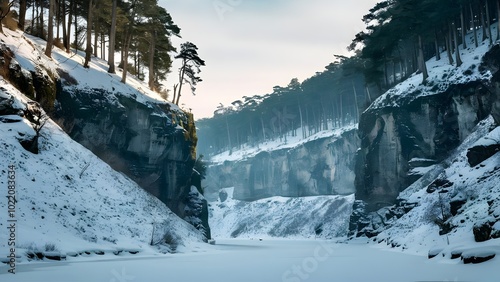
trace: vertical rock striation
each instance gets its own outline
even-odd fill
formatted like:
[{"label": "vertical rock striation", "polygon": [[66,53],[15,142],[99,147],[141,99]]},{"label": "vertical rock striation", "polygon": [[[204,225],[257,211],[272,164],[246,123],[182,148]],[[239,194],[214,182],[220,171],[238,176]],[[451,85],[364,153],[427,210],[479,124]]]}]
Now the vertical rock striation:
[{"label": "vertical rock striation", "polygon": [[219,188],[234,187],[234,199],[248,201],[274,196],[297,197],[319,195],[346,195],[354,193],[354,157],[359,144],[356,130],[349,130],[338,136],[317,139],[292,148],[261,152],[254,156],[243,160],[233,161],[211,166],[207,172],[207,178],[205,182],[207,193],[212,201],[216,199]]}]

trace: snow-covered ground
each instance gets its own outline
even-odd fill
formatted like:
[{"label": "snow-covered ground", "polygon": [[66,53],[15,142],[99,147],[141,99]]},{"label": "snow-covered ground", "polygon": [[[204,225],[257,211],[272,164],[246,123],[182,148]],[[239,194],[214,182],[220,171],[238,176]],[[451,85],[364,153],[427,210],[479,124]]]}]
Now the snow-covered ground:
[{"label": "snow-covered ground", "polygon": [[[88,68],[83,68],[84,58],[84,53],[80,51],[74,54],[74,48],[69,54],[55,46],[52,51],[52,59],[45,56],[44,53],[46,41],[40,38],[5,28],[5,35],[0,35],[0,40],[15,53],[14,61],[17,61],[24,71],[34,71],[42,66],[54,75],[58,75],[58,69],[68,73],[72,78],[76,80],[77,84],[70,86],[82,89],[99,89],[119,95],[132,97],[142,103],[168,103],[155,92],[149,89],[146,83],[129,74],[127,77],[127,84],[121,83],[122,71],[120,68],[116,68],[116,74],[107,73],[108,67],[107,61],[94,57],[93,56]],[[169,103],[171,109],[176,110],[180,109],[176,105]]]},{"label": "snow-covered ground", "polygon": [[250,202],[239,201],[232,198],[232,188],[223,189],[229,197],[224,201],[218,200],[209,204],[209,220],[213,238],[269,238],[273,237],[288,238],[324,238],[329,239],[347,235],[349,218],[352,210],[352,204],[354,200],[354,195],[348,196],[317,196],[293,198],[279,197],[273,197]]},{"label": "snow-covered ground", "polygon": [[64,282],[134,282],[145,281],[156,282],[164,281],[187,282],[199,281],[238,282],[274,281],[291,282],[309,281],[320,282],[343,281],[373,281],[396,282],[431,281],[468,281],[497,282],[499,262],[497,258],[479,265],[464,265],[457,260],[451,260],[438,257],[429,260],[426,256],[420,256],[392,250],[386,247],[369,245],[362,241],[353,242],[346,244],[320,240],[265,240],[234,239],[230,240],[218,240],[218,244],[200,252],[170,255],[144,256],[131,258],[118,258],[105,255],[99,261],[83,259],[60,263],[44,262],[21,265],[17,274],[5,274],[5,266],[0,266],[0,280],[4,282],[26,282],[41,281]]}]

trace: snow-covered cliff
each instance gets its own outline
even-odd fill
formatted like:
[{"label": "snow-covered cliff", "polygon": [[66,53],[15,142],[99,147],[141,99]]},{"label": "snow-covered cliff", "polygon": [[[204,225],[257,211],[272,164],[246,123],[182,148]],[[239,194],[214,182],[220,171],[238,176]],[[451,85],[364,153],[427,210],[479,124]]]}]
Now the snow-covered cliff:
[{"label": "snow-covered cliff", "polygon": [[[289,140],[285,145],[278,142],[270,142],[266,144],[261,144],[258,149],[242,149],[243,155],[239,151],[233,152],[232,156],[222,154],[211,159],[215,163],[209,167],[204,185],[210,199],[215,199],[219,189],[227,187],[234,187],[234,198],[240,200],[255,200],[273,196],[296,197],[319,195],[348,195],[354,193],[354,156],[359,145],[359,141],[354,125],[344,128],[322,132],[305,140]],[[236,158],[240,154],[240,159]]]},{"label": "snow-covered cliff", "polygon": [[[192,183],[193,172],[197,139],[193,116],[159,97],[157,93],[150,91],[144,83],[133,77],[129,77],[126,85],[120,82],[120,70],[115,74],[107,73],[107,62],[93,57],[89,69],[82,66],[82,53],[70,54],[56,48],[52,52],[52,60],[43,54],[44,41],[35,37],[8,30],[2,38],[0,54],[2,59],[0,66],[4,71],[4,78],[27,96],[40,103],[54,121],[75,140],[90,150],[114,169],[123,173],[139,184],[143,188],[164,202],[171,210],[182,218],[188,217],[188,205]],[[208,223],[204,220],[203,229],[210,238]]]},{"label": "snow-covered cliff", "polygon": [[[0,200],[0,228],[6,231],[8,226],[12,232],[0,232],[0,258],[8,263],[9,250],[14,249],[19,261],[24,261],[28,258],[43,257],[58,259],[68,256],[147,252],[170,251],[183,248],[192,244],[203,241],[203,235],[168,209],[166,205],[125,176],[114,170],[91,152],[70,138],[56,123],[49,119],[41,129],[37,144],[38,153],[29,152],[23,144],[37,137],[36,129],[40,128],[37,118],[31,119],[29,112],[39,110],[32,101],[2,78],[0,84],[0,157],[2,164],[0,171],[0,185],[2,193]],[[150,246],[152,240],[155,246]]]}]

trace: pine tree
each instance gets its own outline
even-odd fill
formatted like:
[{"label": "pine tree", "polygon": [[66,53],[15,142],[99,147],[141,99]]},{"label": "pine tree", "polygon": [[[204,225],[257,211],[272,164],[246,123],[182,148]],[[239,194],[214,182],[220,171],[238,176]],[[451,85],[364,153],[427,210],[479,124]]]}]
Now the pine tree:
[{"label": "pine tree", "polygon": [[203,80],[197,76],[200,71],[200,67],[205,65],[205,61],[200,58],[197,51],[198,49],[196,45],[190,42],[182,43],[180,53],[174,58],[182,60],[182,64],[179,70],[179,85],[176,93],[174,92],[173,102],[178,106],[181,95],[184,82],[190,84],[193,95],[196,88],[197,83]]}]

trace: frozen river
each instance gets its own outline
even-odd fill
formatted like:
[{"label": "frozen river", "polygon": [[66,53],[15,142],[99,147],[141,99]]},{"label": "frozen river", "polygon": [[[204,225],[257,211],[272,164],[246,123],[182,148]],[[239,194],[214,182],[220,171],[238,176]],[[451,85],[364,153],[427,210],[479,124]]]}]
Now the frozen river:
[{"label": "frozen river", "polygon": [[215,246],[196,248],[192,252],[158,256],[126,256],[120,257],[108,255],[57,262],[43,262],[19,264],[15,275],[6,273],[6,266],[0,266],[0,281],[33,282],[76,282],[80,281],[91,282],[153,282],[157,281],[168,282],[192,282],[196,281],[215,282],[273,282],[288,281],[292,282],[307,281],[321,282],[368,281],[400,282],[411,281],[499,281],[498,271],[500,262],[498,258],[479,265],[463,265],[460,261],[438,258],[430,260],[424,256],[412,255],[364,243],[337,244],[332,242],[311,240],[240,240],[219,240]]}]

